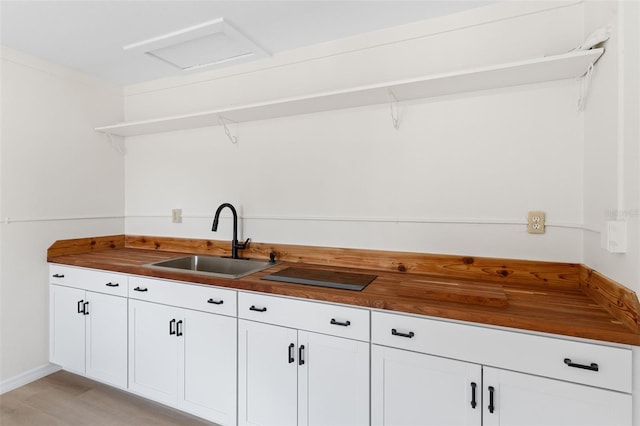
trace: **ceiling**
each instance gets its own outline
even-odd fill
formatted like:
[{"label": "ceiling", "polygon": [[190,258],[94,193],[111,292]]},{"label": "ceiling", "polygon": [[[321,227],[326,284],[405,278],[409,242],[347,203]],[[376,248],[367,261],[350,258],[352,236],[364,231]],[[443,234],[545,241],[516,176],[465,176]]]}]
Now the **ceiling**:
[{"label": "ceiling", "polygon": [[[124,50],[123,47],[221,18],[269,54],[273,55],[284,51],[426,19],[442,16],[485,5],[494,1],[432,0],[393,1],[373,0],[323,0],[201,1],[178,0],[168,1],[136,0],[120,0],[102,1],[92,0],[58,1],[0,0],[0,41],[4,45],[121,85],[133,84],[165,77],[212,69],[213,67],[200,67],[191,71],[184,71],[139,49]],[[228,61],[214,66],[234,65],[235,61]]]}]

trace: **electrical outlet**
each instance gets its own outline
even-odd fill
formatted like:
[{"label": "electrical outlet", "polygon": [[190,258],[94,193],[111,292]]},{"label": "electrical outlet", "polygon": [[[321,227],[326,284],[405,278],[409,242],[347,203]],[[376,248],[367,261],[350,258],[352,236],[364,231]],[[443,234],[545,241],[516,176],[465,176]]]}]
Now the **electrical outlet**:
[{"label": "electrical outlet", "polygon": [[172,223],[182,223],[182,210],[180,209],[172,209]]},{"label": "electrical outlet", "polygon": [[528,214],[528,225],[527,232],[533,234],[541,234],[545,233],[545,213],[538,211],[529,211]]}]

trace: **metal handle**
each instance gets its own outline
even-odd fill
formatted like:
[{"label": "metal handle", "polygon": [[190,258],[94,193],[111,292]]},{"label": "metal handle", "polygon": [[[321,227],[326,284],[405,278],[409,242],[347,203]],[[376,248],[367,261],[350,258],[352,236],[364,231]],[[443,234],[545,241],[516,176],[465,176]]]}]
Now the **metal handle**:
[{"label": "metal handle", "polygon": [[350,321],[340,322],[336,321],[333,317],[330,322],[330,324],[334,325],[343,326],[349,326],[351,325]]},{"label": "metal handle", "polygon": [[55,274],[51,277],[58,278],[63,278],[65,277],[64,274],[59,274],[57,273]]},{"label": "metal handle", "polygon": [[304,365],[305,364],[304,357],[304,352],[305,346],[303,345],[302,344],[299,348],[299,360],[298,364],[300,365]]},{"label": "metal handle", "polygon": [[410,331],[408,334],[399,332],[395,329],[392,329],[391,332],[392,335],[401,337],[412,338],[415,336],[414,332]]},{"label": "metal handle", "polygon": [[488,407],[489,413],[493,413],[495,408],[494,403],[494,393],[495,389],[493,386],[489,386],[488,388],[489,394],[489,403]]},{"label": "metal handle", "polygon": [[81,312],[85,315],[89,315],[88,307],[89,303],[89,301],[87,301],[83,303],[83,312]]},{"label": "metal handle", "polygon": [[77,313],[79,313],[83,314],[84,312],[83,307],[84,309],[84,300],[81,300],[77,302]]},{"label": "metal handle", "polygon": [[169,323],[169,335],[175,335],[176,333],[175,327],[176,321],[175,319],[171,319]]},{"label": "metal handle", "polygon": [[471,394],[472,392],[471,399],[471,406],[474,410],[475,409],[477,405],[476,398],[476,389],[477,385],[475,382],[471,382]]},{"label": "metal handle", "polygon": [[267,310],[267,308],[265,307],[260,308],[256,308],[255,305],[252,305],[249,309],[249,310],[259,312],[266,312]]},{"label": "metal handle", "polygon": [[223,304],[223,300],[219,300],[217,301],[212,298],[208,299],[207,303],[218,305],[219,305]]},{"label": "metal handle", "polygon": [[294,343],[291,343],[288,348],[288,363],[292,363],[296,360],[294,360],[293,351],[295,346]]},{"label": "metal handle", "polygon": [[178,337],[183,335],[182,327],[183,321],[181,320],[179,320],[176,325],[176,336],[178,336]]},{"label": "metal handle", "polygon": [[119,285],[119,283],[114,283],[111,282],[104,284],[108,287],[118,287]]},{"label": "metal handle", "polygon": [[146,288],[142,288],[138,286],[134,288],[134,291],[142,292],[146,292],[149,290]]},{"label": "metal handle", "polygon": [[599,367],[597,363],[592,363],[589,365],[574,363],[568,358],[564,358],[564,362],[567,366],[577,368],[584,369],[592,371],[599,371]]}]

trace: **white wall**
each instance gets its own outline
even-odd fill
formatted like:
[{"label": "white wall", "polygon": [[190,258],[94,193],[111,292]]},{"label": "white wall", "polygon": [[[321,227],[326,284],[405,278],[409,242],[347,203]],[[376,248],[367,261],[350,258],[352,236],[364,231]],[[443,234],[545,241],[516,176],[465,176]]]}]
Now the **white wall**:
[{"label": "white wall", "polygon": [[[220,203],[230,201],[242,210],[245,237],[258,241],[580,262],[582,258],[583,114],[576,111],[578,82],[568,80],[402,103],[401,126],[397,132],[390,123],[389,104],[239,124],[240,143],[232,145],[218,127],[128,138],[126,160],[126,233],[230,239],[230,225],[224,223],[217,234],[210,233],[212,214]],[[126,87],[125,110],[128,121],[286,97],[561,53],[579,45],[584,35],[583,4],[574,2],[514,2],[477,9],[456,15],[308,48],[226,70]],[[524,224],[528,210],[546,210],[549,226],[546,235],[528,235]],[[182,208],[185,218],[182,224],[170,224],[171,208]]]},{"label": "white wall", "polygon": [[[585,5],[585,35],[602,26],[610,25],[612,29],[611,39],[606,44],[606,53],[595,69],[588,102],[585,112],[585,131],[584,218],[586,229],[584,239],[584,263],[640,294],[640,119],[640,27],[640,3],[633,1],[606,2],[600,1],[588,1]],[[601,238],[606,220],[624,220],[628,227],[628,248],[625,254],[609,253],[601,247]],[[634,394],[634,426],[640,424],[640,348],[634,348],[633,390]]]},{"label": "white wall", "polygon": [[1,51],[1,79],[2,101],[1,107],[0,186],[0,256],[0,383],[3,388],[20,382],[20,376],[30,372],[34,374],[48,364],[48,270],[46,262],[46,250],[55,240],[100,235],[121,234],[124,230],[124,171],[122,155],[112,148],[93,128],[103,123],[121,120],[123,112],[121,88],[104,83],[70,70],[4,47]]}]

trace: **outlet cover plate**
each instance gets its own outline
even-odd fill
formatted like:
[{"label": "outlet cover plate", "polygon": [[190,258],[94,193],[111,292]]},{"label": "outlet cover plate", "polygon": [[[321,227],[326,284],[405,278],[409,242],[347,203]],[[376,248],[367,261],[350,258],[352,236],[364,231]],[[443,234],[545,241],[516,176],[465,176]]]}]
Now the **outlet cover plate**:
[{"label": "outlet cover plate", "polygon": [[182,223],[182,210],[180,209],[172,209],[172,223]]},{"label": "outlet cover plate", "polygon": [[545,213],[540,211],[529,211],[528,214],[528,222],[527,229],[528,233],[533,234],[545,234]]}]

